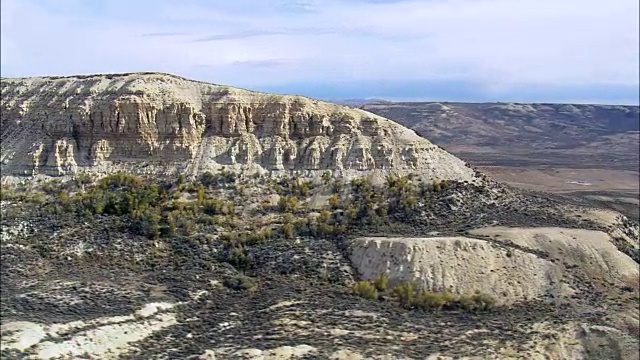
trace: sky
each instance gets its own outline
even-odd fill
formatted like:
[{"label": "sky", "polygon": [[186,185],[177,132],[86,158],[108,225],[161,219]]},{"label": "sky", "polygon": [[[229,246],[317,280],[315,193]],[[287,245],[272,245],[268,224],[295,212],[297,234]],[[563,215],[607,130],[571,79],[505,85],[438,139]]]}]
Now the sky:
[{"label": "sky", "polygon": [[638,104],[640,80],[640,1],[634,0],[232,0],[1,0],[0,71],[3,77],[155,71],[170,73],[203,81],[269,92],[304,95],[324,99],[353,99],[374,98],[411,101],[494,101]]}]

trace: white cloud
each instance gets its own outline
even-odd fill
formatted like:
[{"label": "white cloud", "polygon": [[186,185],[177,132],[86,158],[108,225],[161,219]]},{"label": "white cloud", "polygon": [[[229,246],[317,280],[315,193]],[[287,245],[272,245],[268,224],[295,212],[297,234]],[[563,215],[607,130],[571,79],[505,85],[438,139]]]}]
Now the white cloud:
[{"label": "white cloud", "polygon": [[[213,6],[207,1],[164,2],[153,0],[135,2],[112,0],[105,14],[76,7],[71,3],[52,12],[32,0],[2,0],[2,76],[154,70],[177,73],[212,81],[248,87],[296,82],[424,79],[429,80],[453,79],[484,83],[488,90],[502,91],[521,84],[574,85],[608,84],[637,85],[639,76],[639,4],[637,0],[445,0],[380,2],[329,0],[304,1],[298,0],[271,2],[241,0]],[[90,2],[75,2],[76,6],[89,6]],[[146,5],[149,11],[137,11]]]}]

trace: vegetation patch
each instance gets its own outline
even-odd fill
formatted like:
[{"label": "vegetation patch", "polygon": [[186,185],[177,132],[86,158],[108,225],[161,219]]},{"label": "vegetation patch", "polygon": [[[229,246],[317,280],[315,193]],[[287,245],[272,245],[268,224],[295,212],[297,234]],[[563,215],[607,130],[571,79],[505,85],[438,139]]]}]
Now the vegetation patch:
[{"label": "vegetation patch", "polygon": [[473,294],[468,294],[457,296],[449,292],[436,292],[427,290],[422,288],[415,282],[397,284],[394,288],[389,288],[389,279],[386,275],[382,275],[371,281],[359,281],[354,285],[352,290],[355,295],[368,299],[373,300],[386,297],[380,295],[386,295],[397,302],[402,307],[408,309],[417,309],[425,311],[430,311],[453,310],[460,309],[472,313],[476,313],[490,311],[494,309],[497,301],[492,297],[486,294],[477,291]]}]

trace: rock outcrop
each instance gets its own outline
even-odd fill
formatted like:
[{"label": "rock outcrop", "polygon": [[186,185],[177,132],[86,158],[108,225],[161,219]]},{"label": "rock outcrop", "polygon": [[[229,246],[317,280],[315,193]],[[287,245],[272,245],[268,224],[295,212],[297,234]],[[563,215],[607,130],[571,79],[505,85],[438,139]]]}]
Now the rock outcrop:
[{"label": "rock outcrop", "polygon": [[404,238],[362,238],[354,240],[351,245],[351,260],[363,279],[371,280],[381,275],[389,275],[391,285],[416,281],[423,287],[435,291],[448,291],[459,294],[471,294],[477,291],[489,294],[504,304],[549,297],[557,299],[565,298],[579,292],[581,287],[573,277],[576,269],[582,269],[587,278],[608,280],[622,286],[636,284],[639,275],[637,264],[630,257],[617,250],[609,236],[603,232],[578,229],[548,228],[484,228],[475,230],[471,234],[494,237],[494,241],[460,237]]},{"label": "rock outcrop", "polygon": [[247,172],[290,171],[307,174],[329,170],[347,176],[369,172],[422,173],[426,178],[470,180],[474,172],[463,162],[410,130],[391,121],[368,112],[298,96],[279,96],[193,81],[171,75],[154,73],[134,73],[130,74],[2,79],[2,146],[1,161],[3,174],[41,174],[59,176],[83,170],[94,172],[128,171],[141,174],[197,174],[224,168]]}]

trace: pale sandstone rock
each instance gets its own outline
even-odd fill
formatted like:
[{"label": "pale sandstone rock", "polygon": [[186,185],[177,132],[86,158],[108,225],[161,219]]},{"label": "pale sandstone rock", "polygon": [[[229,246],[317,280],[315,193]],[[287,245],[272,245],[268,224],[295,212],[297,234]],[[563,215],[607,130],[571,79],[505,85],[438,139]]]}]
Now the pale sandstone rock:
[{"label": "pale sandstone rock", "polygon": [[497,241],[510,241],[518,245],[537,250],[542,250],[553,258],[560,259],[567,264],[576,265],[592,276],[599,278],[615,280],[622,282],[634,281],[636,284],[640,275],[637,263],[627,255],[618,250],[612,242],[611,236],[601,231],[561,228],[522,228],[488,227],[471,231],[471,234],[494,236]]},{"label": "pale sandstone rock", "polygon": [[[51,324],[50,325],[24,321],[3,323],[0,329],[2,336],[2,342],[0,346],[1,350],[10,349],[25,350],[29,348],[37,352],[30,359],[78,358],[84,355],[89,355],[95,358],[106,359],[114,359],[131,349],[132,344],[145,338],[156,332],[178,323],[175,313],[170,312],[158,314],[159,310],[170,309],[174,304],[162,303],[151,303],[135,313],[130,315],[105,317],[84,321],[80,320],[67,323]],[[72,335],[68,338],[59,335],[68,333]],[[47,340],[48,337],[56,340]]]},{"label": "pale sandstone rock", "polygon": [[234,358],[238,358],[258,360],[277,360],[294,359],[302,357],[308,354],[311,354],[317,351],[315,348],[307,345],[299,345],[295,346],[284,346],[268,350],[250,349],[245,349],[237,351],[233,355]]},{"label": "pale sandstone rock", "polygon": [[575,266],[594,279],[607,279],[623,286],[637,282],[640,275],[637,263],[616,248],[608,234],[599,231],[558,228],[515,228],[493,227],[473,230],[470,234],[492,236],[498,241],[509,242],[521,247],[549,254],[550,258],[545,259],[531,253],[513,248],[507,249],[492,244],[488,241],[462,237],[400,238],[362,238],[354,240],[351,245],[350,259],[364,280],[370,280],[386,273],[390,278],[390,285],[416,281],[422,286],[433,291],[450,291],[458,294],[471,293],[478,291],[492,295],[501,303],[505,304],[538,298],[551,294],[557,299],[571,295],[576,291],[571,285],[571,274],[564,266]]},{"label": "pale sandstone rock", "polygon": [[318,171],[331,170],[347,176],[360,176],[365,172],[419,173],[430,179],[472,180],[473,172],[464,162],[399,124],[362,110],[336,105],[298,96],[277,96],[188,80],[173,75],[153,73],[2,79],[2,114],[3,124],[1,161],[3,174],[45,174],[57,176],[74,173],[80,168],[99,173],[123,170],[141,174],[175,174],[179,172],[194,175],[223,168],[246,172],[297,172],[314,177]]},{"label": "pale sandstone rock", "polygon": [[501,303],[510,303],[520,300],[538,298],[548,293],[561,294],[569,294],[574,291],[566,284],[562,282],[563,274],[562,269],[549,261],[520,250],[507,250],[494,246],[487,241],[462,237],[404,238],[381,238],[357,238],[351,245],[351,260],[363,279],[373,279],[383,274],[388,274],[390,286],[415,281],[421,286],[432,291],[449,291],[456,294],[472,294],[477,291],[492,295]]}]

